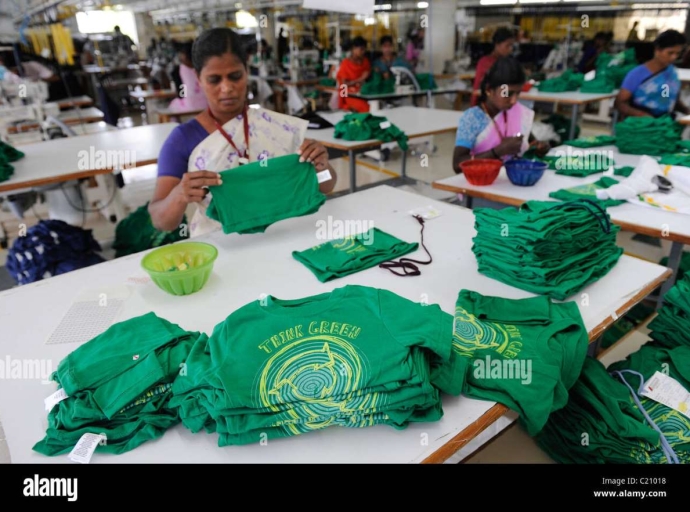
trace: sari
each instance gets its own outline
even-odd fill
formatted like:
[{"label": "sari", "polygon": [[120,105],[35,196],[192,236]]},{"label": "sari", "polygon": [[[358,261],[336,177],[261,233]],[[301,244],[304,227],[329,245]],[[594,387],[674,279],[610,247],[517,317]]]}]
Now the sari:
[{"label": "sari", "polygon": [[[534,111],[517,102],[513,107],[506,111],[498,113],[495,117],[492,122],[484,112],[487,124],[485,128],[477,135],[471,151],[472,156],[491,150],[500,144],[503,136],[510,137],[519,134],[523,135],[523,139],[520,156],[529,148],[528,138],[531,132],[534,119]],[[513,157],[513,155],[506,155],[501,158],[505,161]]]},{"label": "sari", "polygon": [[[249,132],[249,161],[253,162],[296,153],[305,137],[309,121],[259,108],[249,108],[247,112]],[[217,129],[195,147],[188,160],[188,173],[202,170],[218,172],[238,167],[240,163],[240,156]],[[221,229],[223,225],[205,215],[213,194],[209,192],[203,200],[199,203],[190,223],[190,239]],[[244,135],[243,115],[242,114],[222,125],[226,132],[231,136],[239,151],[245,153],[247,145]]]},{"label": "sari", "polygon": [[[345,58],[340,65],[336,77],[338,88],[337,90],[339,95],[338,108],[345,110],[352,110],[362,113],[369,112],[369,105],[366,100],[358,99],[340,95],[341,85],[345,82],[359,79],[366,72],[371,70],[371,66],[368,59],[364,58],[360,64],[356,64],[351,58]],[[361,88],[361,84],[347,87],[347,92],[355,94],[359,92]]]},{"label": "sari", "polygon": [[[655,74],[650,72],[643,64],[642,67],[647,71],[646,76],[640,76],[639,82],[632,92],[631,105],[635,108],[642,110],[656,117],[672,113],[680,92],[681,84],[675,66],[672,65]],[[625,80],[621,87],[627,89],[629,81]],[[631,74],[638,70],[632,70]]]},{"label": "sari", "polygon": [[181,110],[186,109],[204,109],[208,106],[206,97],[202,89],[194,69],[188,67],[180,63],[179,70],[180,78],[185,88],[184,96],[172,100],[168,108]]}]

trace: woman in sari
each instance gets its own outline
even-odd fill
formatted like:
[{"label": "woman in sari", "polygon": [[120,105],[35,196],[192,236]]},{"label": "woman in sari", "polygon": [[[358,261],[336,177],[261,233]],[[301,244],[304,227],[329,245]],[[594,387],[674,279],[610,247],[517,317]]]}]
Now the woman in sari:
[{"label": "woman in sari", "polygon": [[179,97],[172,100],[168,108],[181,110],[186,109],[206,109],[208,105],[206,98],[200,84],[192,63],[192,43],[185,43],[178,49],[179,69],[179,75],[181,82],[178,86],[178,93]]},{"label": "woman in sari", "polygon": [[[368,79],[371,73],[371,65],[365,54],[367,43],[363,37],[359,36],[352,41],[351,55],[343,60],[339,67],[336,77],[338,87],[339,99],[338,108],[345,110],[349,110],[359,112],[369,112],[369,103],[365,100],[348,97],[350,94],[359,92],[363,83]],[[340,94],[341,88],[344,85],[348,94]]]},{"label": "woman in sari", "polygon": [[507,160],[513,157],[522,155],[529,147],[534,146],[537,154],[544,155],[550,150],[549,142],[535,141],[531,133],[535,112],[518,102],[519,94],[526,79],[524,70],[519,62],[513,57],[504,57],[497,60],[484,77],[481,87],[481,94],[478,105],[471,108],[464,112],[459,121],[453,158],[453,170],[457,173],[461,172],[459,165],[463,161],[474,158],[482,158]]},{"label": "woman in sari", "polygon": [[674,64],[680,56],[686,41],[685,37],[680,33],[674,30],[669,30],[660,34],[654,42],[654,57],[643,64],[638,66],[630,71],[623,81],[615,102],[615,106],[623,117],[658,117],[678,111],[684,114],[690,113],[688,109],[679,98],[681,84]]},{"label": "woman in sari", "polygon": [[196,203],[197,208],[190,224],[190,238],[221,228],[220,224],[205,215],[210,199],[207,187],[221,184],[218,172],[250,162],[296,153],[300,155],[300,160],[312,163],[317,173],[329,169],[332,177],[318,186],[321,192],[326,194],[332,191],[336,183],[335,173],[330,165],[326,148],[318,142],[305,138],[308,121],[259,108],[249,108],[247,99],[248,77],[245,54],[239,36],[229,28],[215,28],[205,32],[195,41],[192,51],[193,64],[208,103],[208,108],[193,119],[180,125],[173,130],[161,149],[158,164],[158,177],[153,197],[148,207],[154,226],[161,231],[171,231],[179,226],[189,204]]}]

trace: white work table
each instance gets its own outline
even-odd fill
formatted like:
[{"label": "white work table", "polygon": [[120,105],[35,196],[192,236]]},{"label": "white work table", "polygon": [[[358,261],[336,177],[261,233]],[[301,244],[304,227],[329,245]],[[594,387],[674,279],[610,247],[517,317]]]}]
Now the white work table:
[{"label": "white work table", "polygon": [[[92,163],[90,157],[86,159],[82,158],[84,150],[88,153],[100,151],[128,151],[129,159],[127,163],[132,163],[136,166],[148,165],[157,162],[159,152],[167,137],[177,124],[169,123],[137,127],[73,137],[55,139],[21,146],[21,151],[25,153],[25,157],[13,163],[14,173],[10,179],[0,184],[0,192],[7,192],[98,175],[111,173],[113,169],[107,165],[92,169],[92,165],[99,165],[96,158]],[[83,169],[84,159],[88,165]],[[104,161],[108,163],[107,153]]]},{"label": "white work table", "polygon": [[[86,291],[98,297],[116,287],[128,286],[129,294],[116,321],[122,321],[151,311],[189,330],[209,332],[236,309],[267,294],[286,299],[303,297],[333,290],[349,283],[387,289],[415,302],[426,300],[452,315],[459,290],[464,288],[495,296],[521,298],[533,295],[479,274],[472,250],[474,215],[470,210],[385,186],[381,186],[327,201],[316,214],[285,220],[269,227],[264,234],[242,235],[217,232],[196,239],[214,244],[219,252],[211,278],[201,292],[181,297],[168,295],[150,282],[140,266],[143,252],[0,293],[0,321],[3,326],[0,355],[14,359],[50,361],[54,369],[78,344],[45,344],[77,296]],[[504,414],[507,408],[493,402],[443,396],[444,416],[440,421],[414,424],[402,431],[383,425],[359,429],[334,427],[294,437],[272,440],[265,446],[254,445],[217,447],[218,434],[192,433],[179,424],[160,438],[121,455],[96,454],[90,463],[223,463],[358,462],[379,463],[444,462]],[[339,219],[367,219],[386,232],[410,242],[419,242],[420,226],[408,213],[410,209],[431,204],[443,214],[425,224],[425,241],[434,263],[422,267],[421,277],[399,277],[377,267],[323,284],[291,256],[292,250],[303,250],[324,241],[317,239],[316,220]],[[32,451],[32,446],[44,437],[47,421],[43,400],[57,388],[38,379],[0,379],[0,418],[14,463],[67,463],[67,456],[47,457]],[[589,305],[579,307],[592,340],[669,275],[667,268],[625,255],[606,276],[581,291],[589,294]],[[426,258],[421,249],[409,257]]]},{"label": "white work table", "polygon": [[[476,197],[509,205],[518,206],[527,201],[534,200],[556,200],[549,197],[550,193],[559,190],[597,181],[602,177],[604,173],[599,173],[583,178],[558,175],[555,171],[547,169],[542,177],[534,186],[524,187],[513,185],[508,178],[504,167],[495,182],[487,186],[477,186],[469,183],[463,173],[434,182],[432,188],[463,194],[471,198]],[[684,244],[690,244],[690,218],[686,215],[626,203],[607,209],[612,221],[624,230],[668,240],[673,242],[669,259],[669,265],[675,272],[679,265]],[[636,167],[641,155],[621,154],[615,146],[607,146],[582,150],[574,147],[560,146],[552,149],[549,153],[581,151],[585,154],[596,150],[614,159],[616,167],[625,166]],[[662,294],[672,285],[674,279],[669,279]],[[620,181],[623,176],[612,176]]]},{"label": "white work table", "polygon": [[[372,115],[385,117],[407,135],[409,139],[456,131],[462,112],[453,110],[424,108],[420,107],[403,106],[379,110],[371,112]],[[347,154],[349,159],[350,173],[350,192],[357,191],[356,178],[356,155],[379,147],[383,144],[379,139],[372,139],[360,141],[348,141],[334,136],[335,128],[325,128],[323,129],[308,129],[306,137],[317,140],[330,149]],[[339,111],[335,112],[318,112],[316,113],[334,125],[343,119],[348,112]],[[402,171],[402,178],[406,179],[406,152],[403,150]]]},{"label": "white work table", "polygon": [[578,91],[564,92],[540,92],[537,88],[533,88],[529,91],[520,93],[519,99],[523,100],[539,102],[568,104],[571,105],[571,122],[569,132],[569,139],[574,139],[579,111],[580,106],[595,102],[605,101],[616,97],[618,90],[615,90],[610,93],[583,93]]}]

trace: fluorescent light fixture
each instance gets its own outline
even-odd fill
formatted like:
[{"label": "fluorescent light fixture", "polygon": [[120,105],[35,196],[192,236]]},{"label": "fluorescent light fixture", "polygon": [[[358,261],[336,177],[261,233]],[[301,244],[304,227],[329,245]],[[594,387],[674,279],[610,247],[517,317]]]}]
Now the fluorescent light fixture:
[{"label": "fluorescent light fixture", "polygon": [[258,22],[256,18],[252,14],[247,11],[240,10],[236,12],[235,17],[236,15],[236,22],[239,28],[247,28],[258,27]]},{"label": "fluorescent light fixture", "polygon": [[428,2],[418,2],[417,4],[417,8],[420,9],[424,9],[428,8],[429,4]]},{"label": "fluorescent light fixture", "polygon": [[576,3],[585,2],[603,2],[606,0],[563,0],[563,2],[578,2]]},{"label": "fluorescent light fixture", "polygon": [[377,5],[375,6],[375,10],[391,10],[392,8],[392,4],[380,4],[382,5]]},{"label": "fluorescent light fixture", "polygon": [[521,4],[538,4],[553,3],[557,3],[561,1],[562,0],[519,0],[520,5]]},{"label": "fluorescent light fixture", "polygon": [[366,17],[364,21],[365,26],[375,25],[376,21],[374,17]]},{"label": "fluorescent light fixture", "polygon": [[480,0],[480,5],[515,5],[517,2],[517,0]]}]

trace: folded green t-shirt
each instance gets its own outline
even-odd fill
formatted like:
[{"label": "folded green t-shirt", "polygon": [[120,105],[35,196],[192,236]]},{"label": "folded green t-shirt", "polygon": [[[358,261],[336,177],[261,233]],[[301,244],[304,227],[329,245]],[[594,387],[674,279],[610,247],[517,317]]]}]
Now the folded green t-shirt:
[{"label": "folded green t-shirt", "polygon": [[221,223],[224,233],[251,233],[264,232],[269,225],[284,219],[316,213],[327,198],[320,191],[315,169],[311,163],[299,161],[299,155],[293,154],[264,160],[220,172],[223,181],[222,185],[210,187],[212,198],[206,212],[208,217]]},{"label": "folded green t-shirt", "polygon": [[375,266],[382,262],[390,260],[417,250],[419,243],[408,243],[376,228],[372,228],[368,231],[324,243],[303,251],[296,251],[292,253],[294,258],[303,264],[322,282],[346,276]]},{"label": "folded green t-shirt", "polygon": [[605,176],[595,182],[591,183],[551,192],[549,197],[565,201],[571,201],[585,198],[596,202],[603,207],[617,206],[627,201],[609,199],[601,200],[596,197],[596,191],[608,188],[613,185],[618,184],[618,180]]}]

